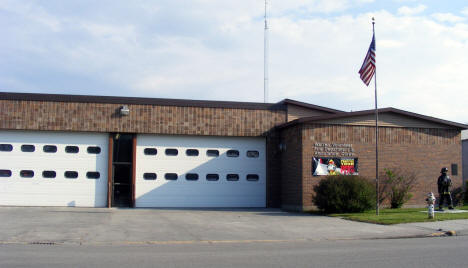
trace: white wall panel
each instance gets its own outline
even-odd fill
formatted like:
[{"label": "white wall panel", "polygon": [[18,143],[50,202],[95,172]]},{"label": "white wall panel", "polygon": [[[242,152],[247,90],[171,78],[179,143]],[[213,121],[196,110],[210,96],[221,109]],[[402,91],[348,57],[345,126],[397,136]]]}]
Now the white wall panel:
[{"label": "white wall panel", "polygon": [[[142,135],[137,135],[136,186],[136,207],[266,207],[266,168],[265,139],[249,137],[210,137],[188,136]],[[174,181],[164,179],[164,173],[178,173],[178,179]],[[144,173],[157,173],[157,180],[146,180],[142,177]],[[195,181],[189,181],[184,177],[188,173],[195,173],[199,175],[199,179]],[[167,156],[164,151],[169,148],[178,149],[178,156]],[[144,155],[144,148],[157,148],[157,155]],[[206,174],[219,174],[219,181],[206,181]],[[239,181],[226,181],[226,174],[239,174]],[[240,151],[239,157],[227,157],[226,152],[231,149]],[[259,158],[250,158],[245,155],[251,149],[259,152]],[[196,149],[200,152],[198,156],[186,156],[186,149]],[[210,157],[206,155],[206,150],[219,150],[219,157]],[[245,177],[249,174],[255,174],[259,176],[259,181],[248,181]]]},{"label": "white wall panel", "polygon": [[[107,168],[108,134],[83,133],[22,131],[0,131],[0,144],[11,144],[14,149],[10,152],[0,151],[0,170],[11,170],[11,177],[0,177],[0,205],[39,206],[69,206],[104,207],[107,203]],[[43,145],[57,145],[57,153],[47,153],[43,151]],[[34,178],[25,178],[20,176],[20,170],[34,170]],[[36,146],[34,152],[22,152],[21,147],[24,143]],[[96,171],[100,173],[100,179],[88,179],[85,174],[90,171]],[[55,178],[44,178],[42,173],[45,169],[57,172]],[[75,179],[64,178],[65,171],[77,171],[79,176]],[[91,154],[86,151],[89,146],[97,146],[101,148],[100,154]],[[79,147],[79,153],[66,153],[64,148],[69,145]]]}]

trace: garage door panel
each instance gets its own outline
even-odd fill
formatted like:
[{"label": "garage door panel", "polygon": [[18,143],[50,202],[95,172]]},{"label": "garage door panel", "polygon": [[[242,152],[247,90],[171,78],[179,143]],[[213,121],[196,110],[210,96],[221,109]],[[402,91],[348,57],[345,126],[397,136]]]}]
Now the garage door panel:
[{"label": "garage door panel", "polygon": [[[13,145],[13,150],[9,152],[0,152],[0,169],[6,169],[11,171],[11,177],[0,177],[0,205],[45,206],[75,206],[102,207],[107,204],[107,134],[79,133],[45,132],[7,131],[2,131],[0,137],[0,143]],[[20,147],[25,144],[35,146],[35,152],[23,152]],[[52,145],[57,148],[55,152],[47,153],[43,151],[43,145]],[[30,179],[21,176],[23,170],[32,170],[35,174]],[[66,146],[72,146],[80,148],[77,153],[68,153],[64,150]],[[91,146],[100,148],[100,154],[90,154],[86,149]],[[87,178],[87,172],[99,172],[99,179],[93,179]],[[65,172],[76,172],[72,177],[66,178]],[[44,175],[44,171],[55,171],[55,177],[49,172]]]},{"label": "garage door panel", "polygon": [[[265,162],[265,138],[213,137],[206,137],[186,136],[182,137],[170,136],[139,135],[137,139],[136,195],[136,206],[143,207],[265,207],[266,188],[265,179],[266,175]],[[198,180],[194,181],[186,180],[185,176],[188,172],[198,174]],[[165,180],[165,173],[176,173],[179,177],[174,181]],[[169,156],[165,154],[165,149],[178,149],[178,156]],[[155,173],[158,177],[154,180],[144,180],[144,173]],[[226,179],[227,174],[239,174],[239,181],[230,181]],[[145,155],[145,148],[157,148],[157,155]],[[206,179],[206,174],[217,174],[220,178],[216,181],[210,181]],[[186,149],[194,149],[198,151],[198,156],[187,156]],[[228,150],[234,150],[239,152],[238,157],[228,157]],[[248,174],[258,175],[258,181],[250,181],[246,178]],[[219,155],[215,157],[206,155],[208,150],[218,151]],[[253,157],[248,157],[247,151],[256,151]]]}]

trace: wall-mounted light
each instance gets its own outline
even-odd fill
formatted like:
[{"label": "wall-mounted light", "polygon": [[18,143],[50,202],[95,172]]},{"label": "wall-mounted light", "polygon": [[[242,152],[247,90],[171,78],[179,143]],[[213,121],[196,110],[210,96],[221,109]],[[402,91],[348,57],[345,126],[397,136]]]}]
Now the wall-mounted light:
[{"label": "wall-mounted light", "polygon": [[129,110],[128,106],[124,105],[125,106],[120,107],[120,115],[123,116],[128,116],[130,111]]},{"label": "wall-mounted light", "polygon": [[281,142],[278,146],[280,151],[282,152],[286,151],[286,144],[285,144]]}]

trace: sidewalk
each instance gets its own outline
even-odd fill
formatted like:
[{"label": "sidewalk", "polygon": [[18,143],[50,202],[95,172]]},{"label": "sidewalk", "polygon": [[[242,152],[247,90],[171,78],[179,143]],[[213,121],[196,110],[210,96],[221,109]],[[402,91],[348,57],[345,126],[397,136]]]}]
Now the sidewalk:
[{"label": "sidewalk", "polygon": [[416,223],[387,226],[349,221],[338,218],[286,212],[276,209],[128,209],[45,207],[0,207],[0,244],[15,243],[97,244],[180,243],[225,243],[299,241],[309,240],[313,241],[351,239],[370,239],[427,236],[442,229],[443,231],[454,230],[459,234],[468,234],[468,220],[462,220],[427,223]]}]

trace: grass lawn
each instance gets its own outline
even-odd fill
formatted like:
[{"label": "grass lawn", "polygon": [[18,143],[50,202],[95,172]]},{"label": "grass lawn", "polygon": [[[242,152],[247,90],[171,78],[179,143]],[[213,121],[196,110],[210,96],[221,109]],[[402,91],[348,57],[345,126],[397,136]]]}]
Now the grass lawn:
[{"label": "grass lawn", "polygon": [[[428,219],[427,208],[404,208],[400,209],[379,209],[379,214],[377,217],[375,210],[368,211],[363,213],[355,213],[333,214],[329,214],[328,216],[340,217],[345,219],[357,221],[381,224],[389,225],[390,224],[408,223],[415,222],[425,222],[462,219],[468,219],[468,212],[464,213],[435,213],[435,219]],[[456,209],[461,210],[468,210],[468,206],[463,206],[459,207],[456,207]],[[421,211],[425,211],[427,213],[422,213]],[[444,209],[448,210],[447,208]]]}]

